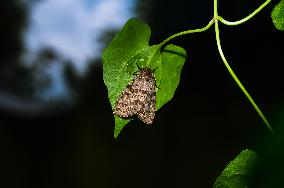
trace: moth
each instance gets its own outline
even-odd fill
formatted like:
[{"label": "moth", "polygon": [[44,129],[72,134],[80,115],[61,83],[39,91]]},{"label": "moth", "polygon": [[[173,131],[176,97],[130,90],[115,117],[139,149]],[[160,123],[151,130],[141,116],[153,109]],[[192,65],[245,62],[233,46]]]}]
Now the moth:
[{"label": "moth", "polygon": [[131,117],[136,115],[138,118],[146,124],[152,124],[155,116],[156,108],[156,84],[155,77],[151,69],[147,68],[141,68],[134,78],[127,86],[123,91],[116,102],[115,106],[113,110],[113,114],[123,118]]}]

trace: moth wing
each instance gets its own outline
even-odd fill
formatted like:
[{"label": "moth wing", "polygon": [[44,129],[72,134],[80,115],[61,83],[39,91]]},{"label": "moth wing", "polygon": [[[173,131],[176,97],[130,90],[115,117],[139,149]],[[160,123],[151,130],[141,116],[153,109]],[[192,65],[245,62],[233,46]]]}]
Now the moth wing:
[{"label": "moth wing", "polygon": [[115,106],[113,110],[113,114],[114,114],[121,117],[129,117],[134,115],[137,113],[138,109],[137,104],[136,106],[137,100],[137,96],[134,92],[133,87],[133,83],[131,84],[129,84],[122,93],[117,101]]},{"label": "moth wing", "polygon": [[156,108],[156,85],[154,75],[150,69],[141,69],[132,82],[127,86],[118,99],[114,108],[113,113],[121,117],[128,117],[132,116],[136,114],[140,120],[147,124],[151,124],[154,119]]},{"label": "moth wing", "polygon": [[156,108],[156,94],[154,93],[150,93],[147,99],[139,109],[139,111],[137,113],[137,117],[146,124],[152,124],[155,116]]}]

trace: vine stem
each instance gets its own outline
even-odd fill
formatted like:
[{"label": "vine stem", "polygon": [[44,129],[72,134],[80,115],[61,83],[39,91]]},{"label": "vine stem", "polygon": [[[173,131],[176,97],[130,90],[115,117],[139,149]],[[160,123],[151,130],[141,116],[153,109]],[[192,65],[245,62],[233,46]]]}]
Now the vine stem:
[{"label": "vine stem", "polygon": [[259,12],[273,0],[267,0],[254,11],[246,17],[240,20],[231,22],[232,21],[228,21],[223,18],[222,17],[217,15],[219,21],[226,25],[230,25],[233,26],[241,24],[247,21],[253,17]]},{"label": "vine stem", "polygon": [[162,46],[166,43],[174,38],[175,38],[179,36],[192,33],[203,32],[207,30],[213,25],[214,21],[214,19],[212,19],[205,27],[197,29],[189,30],[180,32],[173,35],[172,35],[159,44],[161,46]]},{"label": "vine stem", "polygon": [[[270,124],[260,109],[254,101],[253,99],[247,91],[234,72],[231,68],[227,61],[225,57],[221,46],[220,37],[219,27],[218,22],[218,18],[221,18],[218,16],[217,1],[218,0],[214,0],[214,9],[215,27],[215,32],[217,45],[219,53],[224,64],[230,74],[236,83],[254,108],[269,130],[272,134],[273,132],[273,130]],[[249,16],[243,19],[238,22],[244,22],[249,19],[253,16],[263,8],[264,7],[256,9],[259,11],[255,11],[250,15],[252,15],[250,18]],[[267,4],[270,2],[268,1],[266,2],[268,2]],[[246,20],[245,21],[241,21],[244,20]]]},{"label": "vine stem", "polygon": [[273,133],[273,130],[270,124],[258,106],[254,101],[253,99],[247,91],[234,72],[231,68],[229,64],[226,59],[221,46],[220,37],[219,26],[218,21],[226,25],[238,25],[243,23],[247,21],[253,17],[272,1],[271,0],[267,0],[260,6],[248,16],[240,20],[233,22],[228,21],[218,15],[218,0],[214,0],[214,16],[212,20],[204,27],[197,29],[189,30],[180,32],[173,35],[172,35],[159,44],[160,48],[161,47],[166,43],[175,38],[179,36],[192,33],[203,32],[207,30],[215,23],[215,30],[216,40],[218,51],[225,66],[231,76],[244,94],[255,110],[267,127],[270,132]]}]

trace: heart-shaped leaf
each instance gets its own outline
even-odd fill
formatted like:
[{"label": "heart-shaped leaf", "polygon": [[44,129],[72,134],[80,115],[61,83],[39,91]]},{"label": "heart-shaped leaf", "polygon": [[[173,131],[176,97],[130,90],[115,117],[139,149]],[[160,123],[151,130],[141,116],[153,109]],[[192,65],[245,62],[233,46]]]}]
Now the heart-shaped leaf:
[{"label": "heart-shaped leaf", "polygon": [[[112,108],[114,108],[116,102],[121,93],[132,80],[139,69],[145,67],[149,68],[154,72],[157,88],[158,86],[156,101],[156,108],[158,109],[161,107],[173,97],[175,90],[178,86],[181,70],[186,58],[186,51],[180,47],[173,45],[167,45],[161,54],[161,46],[157,45],[149,46],[150,32],[149,26],[136,19],[130,19],[124,26],[121,31],[117,34],[103,52],[102,61],[103,59],[103,72],[104,82],[108,90],[108,95]],[[133,117],[127,118],[121,118],[115,115],[115,128],[114,135],[116,138],[125,125],[132,120]]]}]

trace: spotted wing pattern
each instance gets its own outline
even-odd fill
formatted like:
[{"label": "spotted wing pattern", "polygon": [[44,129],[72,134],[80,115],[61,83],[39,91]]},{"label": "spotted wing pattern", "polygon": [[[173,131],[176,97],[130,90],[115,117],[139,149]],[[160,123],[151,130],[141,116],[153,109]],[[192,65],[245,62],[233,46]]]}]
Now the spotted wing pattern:
[{"label": "spotted wing pattern", "polygon": [[147,124],[152,124],[155,116],[156,108],[156,84],[154,75],[150,68],[142,68],[134,78],[132,82],[129,83],[117,100],[114,108],[113,113],[118,116],[125,118],[130,117],[136,115],[142,121]]}]

